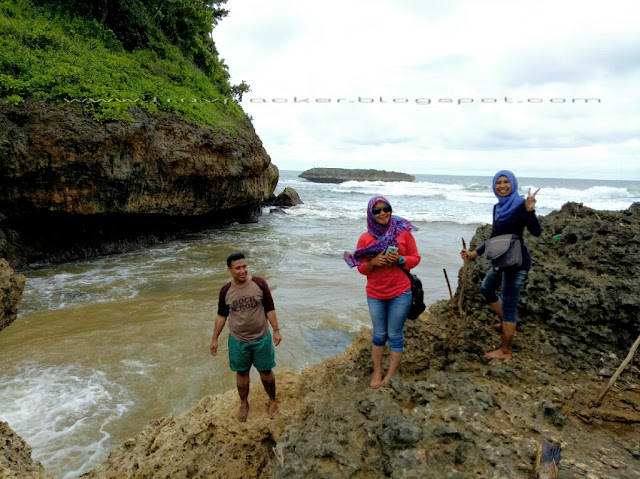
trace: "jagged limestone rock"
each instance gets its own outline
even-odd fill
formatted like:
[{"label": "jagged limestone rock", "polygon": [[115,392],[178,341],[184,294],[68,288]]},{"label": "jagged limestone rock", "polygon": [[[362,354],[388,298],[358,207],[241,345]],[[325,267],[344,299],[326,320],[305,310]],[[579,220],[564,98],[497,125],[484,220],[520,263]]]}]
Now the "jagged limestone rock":
[{"label": "jagged limestone rock", "polygon": [[5,479],[49,479],[50,477],[45,472],[43,467],[38,461],[34,461],[31,457],[31,449],[25,441],[12,430],[7,423],[0,421],[0,478]]}]

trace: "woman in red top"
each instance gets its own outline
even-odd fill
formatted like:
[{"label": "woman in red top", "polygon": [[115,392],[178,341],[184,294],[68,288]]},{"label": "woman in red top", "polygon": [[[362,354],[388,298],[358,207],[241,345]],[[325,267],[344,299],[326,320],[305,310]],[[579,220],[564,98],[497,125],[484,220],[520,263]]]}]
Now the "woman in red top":
[{"label": "woman in red top", "polygon": [[[391,214],[392,208],[388,200],[380,195],[369,200],[367,211],[367,230],[359,239],[356,250],[352,255],[345,251],[344,258],[350,267],[357,266],[359,272],[367,277],[367,301],[373,325],[372,349],[373,373],[370,387],[376,389],[387,384],[391,378],[397,374],[404,349],[403,327],[411,304],[411,288],[410,281],[400,268],[410,270],[420,262],[420,258],[415,241],[410,231],[418,229],[407,220]],[[383,350],[388,339],[390,348],[390,361],[388,373],[383,380],[382,367]],[[387,250],[390,246],[398,248],[397,252]]]}]

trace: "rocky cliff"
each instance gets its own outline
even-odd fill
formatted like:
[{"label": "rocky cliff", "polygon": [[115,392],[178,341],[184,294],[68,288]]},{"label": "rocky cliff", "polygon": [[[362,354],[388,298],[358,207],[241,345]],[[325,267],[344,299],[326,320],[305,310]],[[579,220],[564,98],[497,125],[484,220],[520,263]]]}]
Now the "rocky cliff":
[{"label": "rocky cliff", "polygon": [[326,183],[341,183],[347,181],[414,181],[416,177],[404,173],[394,172],[389,172],[384,170],[364,169],[323,168],[312,168],[301,173],[299,177],[315,182]]},{"label": "rocky cliff", "polygon": [[[236,391],[202,399],[198,406],[180,415],[157,419],[111,454],[108,460],[83,478],[226,478],[230,477],[319,478],[527,478],[542,438],[561,446],[560,478],[640,478],[640,368],[629,365],[597,409],[592,403],[640,333],[640,298],[637,257],[640,253],[640,203],[622,212],[595,211],[572,203],[541,219],[544,230],[540,238],[525,237],[532,252],[533,267],[522,294],[513,362],[484,361],[483,353],[499,345],[500,337],[493,328],[496,321],[478,294],[479,283],[490,264],[481,259],[469,263],[456,294],[463,295],[464,321],[457,315],[457,297],[451,314],[448,300],[439,301],[415,321],[405,323],[406,350],[400,375],[380,390],[371,390],[370,330],[361,330],[346,351],[302,371],[276,370],[281,411],[271,420],[266,413],[267,397],[257,380],[251,393],[251,410],[248,422],[240,424],[235,418],[238,402]],[[489,226],[481,227],[469,243],[475,248],[489,235]],[[459,326],[460,334],[450,348],[446,346]]]},{"label": "rocky cliff", "polygon": [[272,194],[278,181],[278,173],[249,122],[232,132],[202,126],[175,116],[151,115],[135,109],[130,110],[134,121],[98,123],[73,107],[60,108],[37,102],[30,102],[17,106],[1,105],[0,110],[0,256],[5,256],[15,268],[37,261],[56,261],[124,251],[178,236],[186,231],[212,227],[236,221],[245,222],[256,221],[260,213],[260,203]]}]

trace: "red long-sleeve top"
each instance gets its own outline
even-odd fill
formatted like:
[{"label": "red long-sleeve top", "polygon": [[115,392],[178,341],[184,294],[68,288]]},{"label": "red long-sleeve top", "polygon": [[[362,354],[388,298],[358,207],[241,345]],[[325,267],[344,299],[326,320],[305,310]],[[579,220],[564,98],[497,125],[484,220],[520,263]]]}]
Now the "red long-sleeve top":
[{"label": "red long-sleeve top", "polygon": [[[410,281],[404,272],[400,271],[401,267],[410,270],[419,264],[421,258],[417,249],[415,240],[409,231],[405,230],[397,237],[398,243],[398,253],[405,258],[405,264],[400,266],[396,264],[391,267],[385,266],[377,267],[369,272],[366,268],[366,263],[370,260],[366,259],[358,267],[358,271],[367,277],[367,281],[366,290],[367,296],[377,299],[391,299],[403,293],[411,288]],[[368,232],[364,232],[359,239],[357,245],[357,249],[366,247],[376,242],[376,238]]]}]

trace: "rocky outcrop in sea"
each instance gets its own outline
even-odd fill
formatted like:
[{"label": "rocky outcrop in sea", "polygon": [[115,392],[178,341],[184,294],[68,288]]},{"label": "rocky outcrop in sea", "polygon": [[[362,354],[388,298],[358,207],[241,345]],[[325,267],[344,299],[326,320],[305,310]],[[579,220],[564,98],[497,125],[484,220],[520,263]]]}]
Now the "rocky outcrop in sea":
[{"label": "rocky outcrop in sea", "polygon": [[30,263],[44,261],[63,261],[90,256],[121,252],[177,237],[188,231],[199,230],[233,222],[256,222],[261,212],[261,203],[274,192],[279,175],[249,121],[231,131],[206,127],[175,116],[157,114],[153,116],[136,109],[131,110],[132,122],[96,122],[75,108],[54,106],[38,102],[27,102],[18,106],[2,105],[0,109],[0,257],[5,257],[13,267],[23,267]]},{"label": "rocky outcrop in sea", "polygon": [[414,181],[415,177],[406,173],[392,172],[383,170],[365,169],[322,168],[312,168],[302,173],[298,176],[313,182],[326,183],[340,183],[348,181],[383,181],[387,182],[400,181]]},{"label": "rocky outcrop in sea", "polygon": [[276,196],[272,194],[263,204],[263,206],[274,206],[280,208],[287,208],[295,206],[303,203],[295,189],[287,186],[281,193]]},{"label": "rocky outcrop in sea", "polygon": [[[481,259],[469,262],[452,303],[447,298],[435,303],[425,315],[405,325],[406,349],[400,375],[379,391],[370,389],[371,365],[370,352],[371,330],[361,329],[347,350],[299,373],[285,368],[276,371],[280,410],[273,420],[266,412],[267,397],[260,384],[253,384],[249,421],[240,424],[234,417],[239,403],[236,390],[202,399],[196,407],[181,414],[157,419],[111,454],[107,461],[82,477],[97,479],[162,477],[217,478],[443,478],[527,478],[532,468],[538,444],[544,440],[561,447],[560,478],[640,478],[640,370],[636,364],[627,367],[598,408],[593,403],[640,333],[640,298],[637,257],[640,253],[640,203],[620,212],[596,211],[572,202],[541,219],[544,230],[539,239],[524,235],[532,253],[533,267],[522,293],[513,362],[485,361],[482,354],[499,346],[501,336],[492,328],[497,321],[478,293],[479,284],[490,263]],[[491,229],[484,225],[467,244],[476,247],[487,237]],[[465,315],[459,315],[458,298],[463,295],[461,306]]]}]

